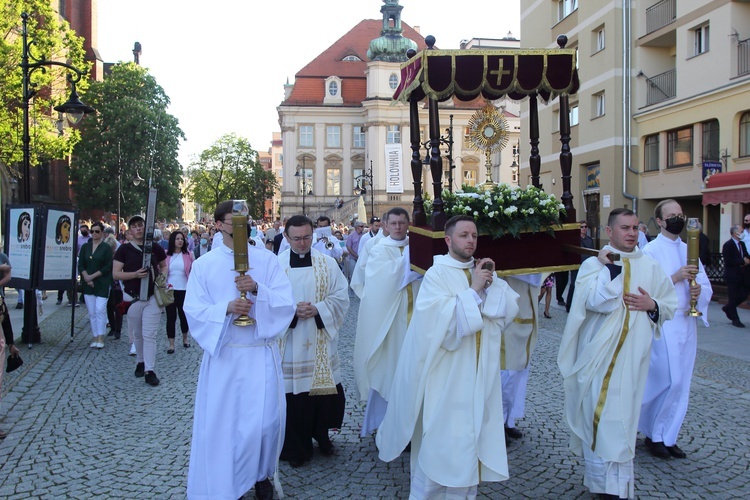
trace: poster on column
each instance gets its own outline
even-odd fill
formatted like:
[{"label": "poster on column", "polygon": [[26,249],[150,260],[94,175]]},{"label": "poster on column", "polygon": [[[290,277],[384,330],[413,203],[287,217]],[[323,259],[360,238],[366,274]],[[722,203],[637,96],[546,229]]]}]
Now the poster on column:
[{"label": "poster on column", "polygon": [[386,171],[386,193],[404,193],[403,182],[403,174],[402,155],[401,144],[387,144],[384,146]]},{"label": "poster on column", "polygon": [[44,244],[39,262],[43,263],[40,267],[41,273],[39,277],[39,287],[52,290],[63,290],[71,287],[71,281],[75,275],[75,237],[74,228],[78,227],[77,211],[56,207],[45,207],[43,210],[41,226]]},{"label": "poster on column", "polygon": [[31,205],[15,205],[8,207],[4,235],[6,252],[12,268],[11,275],[11,280],[6,286],[25,289],[31,288],[32,266],[36,241],[35,235],[38,212],[37,206]]}]

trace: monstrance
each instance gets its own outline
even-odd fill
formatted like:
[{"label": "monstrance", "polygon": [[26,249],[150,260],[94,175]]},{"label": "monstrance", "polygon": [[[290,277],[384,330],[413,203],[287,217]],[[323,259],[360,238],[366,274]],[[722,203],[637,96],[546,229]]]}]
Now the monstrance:
[{"label": "monstrance", "polygon": [[488,102],[486,106],[476,112],[471,118],[469,122],[469,139],[474,148],[478,151],[483,151],[486,159],[485,165],[486,169],[486,181],[480,186],[487,190],[492,189],[496,184],[492,179],[492,171],[491,154],[500,151],[506,146],[509,139],[509,125],[503,114],[499,113],[497,109],[493,104]]}]

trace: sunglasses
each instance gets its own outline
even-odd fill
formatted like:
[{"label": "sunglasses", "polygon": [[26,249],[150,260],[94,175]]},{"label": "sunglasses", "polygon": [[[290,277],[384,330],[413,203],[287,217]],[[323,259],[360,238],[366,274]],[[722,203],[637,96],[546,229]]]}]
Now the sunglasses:
[{"label": "sunglasses", "polygon": [[101,232],[101,230],[97,230],[99,229],[95,230],[91,230],[90,232],[94,234],[102,233]]}]

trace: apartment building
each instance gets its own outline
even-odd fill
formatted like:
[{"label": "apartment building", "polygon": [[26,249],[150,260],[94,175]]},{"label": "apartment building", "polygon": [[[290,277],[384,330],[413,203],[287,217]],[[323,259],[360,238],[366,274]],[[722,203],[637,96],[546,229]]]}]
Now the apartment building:
[{"label": "apartment building", "polygon": [[[557,35],[568,35],[568,48],[577,48],[581,86],[577,96],[571,96],[571,147],[573,155],[574,205],[601,237],[609,210],[624,206],[635,210],[654,235],[657,231],[652,208],[663,198],[677,198],[687,216],[700,217],[715,253],[727,237],[730,223],[739,221],[745,209],[742,203],[703,206],[706,174],[750,169],[750,128],[750,56],[746,41],[750,36],[750,3],[737,1],[666,0],[598,2],[580,2],[576,0],[522,1],[522,47],[554,48]],[[540,134],[554,139],[542,142],[542,173],[552,179],[559,175],[555,141],[559,116],[556,101],[540,107]],[[527,171],[528,148],[522,134],[521,176]],[[522,109],[522,131],[528,118]]]}]

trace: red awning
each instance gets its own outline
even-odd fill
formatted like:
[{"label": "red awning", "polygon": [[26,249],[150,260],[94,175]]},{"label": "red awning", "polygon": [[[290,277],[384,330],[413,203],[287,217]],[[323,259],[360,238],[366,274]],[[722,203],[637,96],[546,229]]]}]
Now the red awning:
[{"label": "red awning", "polygon": [[711,175],[706,180],[706,187],[703,191],[703,205],[714,205],[722,203],[750,203],[750,170],[742,170],[740,171],[724,172]]}]

